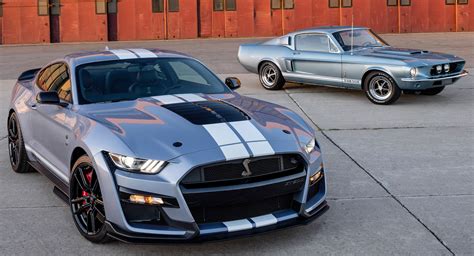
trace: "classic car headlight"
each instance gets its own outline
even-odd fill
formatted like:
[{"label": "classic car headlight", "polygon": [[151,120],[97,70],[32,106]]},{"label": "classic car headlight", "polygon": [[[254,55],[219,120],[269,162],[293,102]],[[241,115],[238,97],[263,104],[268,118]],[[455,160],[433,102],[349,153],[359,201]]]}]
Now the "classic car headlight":
[{"label": "classic car headlight", "polygon": [[441,73],[443,69],[442,65],[437,65],[436,68],[437,73],[440,74]]},{"label": "classic car headlight", "polygon": [[305,150],[307,154],[308,152],[308,154],[312,152],[314,149],[316,145],[316,141],[315,138],[312,138],[305,146]]},{"label": "classic car headlight", "polygon": [[447,74],[450,70],[450,65],[449,64],[445,64],[444,66],[444,70]]},{"label": "classic car headlight", "polygon": [[417,68],[411,68],[410,70],[410,74],[412,78],[415,78],[417,74],[418,73]]},{"label": "classic car headlight", "polygon": [[136,158],[113,153],[108,153],[112,161],[117,167],[127,171],[143,173],[148,174],[155,174],[159,172],[166,166],[167,162],[158,160],[149,160]]}]

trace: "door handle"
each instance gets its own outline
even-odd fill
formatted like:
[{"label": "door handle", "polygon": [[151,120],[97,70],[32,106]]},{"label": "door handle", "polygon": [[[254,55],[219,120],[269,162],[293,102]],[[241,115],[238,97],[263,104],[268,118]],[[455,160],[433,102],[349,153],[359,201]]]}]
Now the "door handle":
[{"label": "door handle", "polygon": [[302,53],[298,52],[293,52],[293,55],[300,55]]},{"label": "door handle", "polygon": [[37,110],[37,104],[31,104],[30,106],[32,110]]}]

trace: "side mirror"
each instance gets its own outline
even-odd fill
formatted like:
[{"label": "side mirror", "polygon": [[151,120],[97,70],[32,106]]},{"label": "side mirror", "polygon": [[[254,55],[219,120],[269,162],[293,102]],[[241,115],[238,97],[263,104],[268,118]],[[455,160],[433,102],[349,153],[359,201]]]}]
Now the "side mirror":
[{"label": "side mirror", "polygon": [[60,105],[62,105],[60,101],[59,96],[57,92],[39,92],[36,97],[37,102],[41,104]]},{"label": "side mirror", "polygon": [[225,83],[231,90],[235,90],[241,87],[241,83],[239,79],[235,77],[229,77],[225,79]]}]

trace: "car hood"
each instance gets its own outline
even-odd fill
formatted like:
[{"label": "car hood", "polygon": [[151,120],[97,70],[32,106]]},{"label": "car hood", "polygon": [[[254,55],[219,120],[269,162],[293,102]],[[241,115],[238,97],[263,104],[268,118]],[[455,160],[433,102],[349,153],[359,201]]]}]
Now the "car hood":
[{"label": "car hood", "polygon": [[[198,113],[192,113],[193,105],[202,102],[190,102],[174,104],[166,104],[154,98],[143,98],[132,101],[85,105],[79,110],[80,114],[106,127],[122,140],[137,157],[150,159],[169,160],[190,153],[220,147],[215,138],[205,127],[207,122],[214,122],[214,114],[201,118]],[[226,94],[198,95],[207,102],[219,105],[207,108],[212,112],[222,104],[231,107],[234,114],[240,112],[248,120],[243,120],[251,123],[263,136],[265,140],[269,142],[275,152],[293,152],[301,150],[301,146],[305,144],[314,136],[311,128],[295,113],[283,107],[270,103],[242,96],[235,93]],[[225,122],[227,112],[221,112],[215,115],[223,120],[216,123]],[[236,121],[235,116],[230,116],[230,121]],[[244,141],[244,137],[240,136],[239,140]],[[177,147],[177,143],[182,145]]]},{"label": "car hood", "polygon": [[420,62],[426,65],[433,64],[438,64],[461,60],[463,60],[456,56],[448,54],[414,49],[399,48],[391,47],[383,47],[379,48],[370,48],[358,51],[358,55],[370,57],[375,57],[388,59],[399,60],[407,62]]}]

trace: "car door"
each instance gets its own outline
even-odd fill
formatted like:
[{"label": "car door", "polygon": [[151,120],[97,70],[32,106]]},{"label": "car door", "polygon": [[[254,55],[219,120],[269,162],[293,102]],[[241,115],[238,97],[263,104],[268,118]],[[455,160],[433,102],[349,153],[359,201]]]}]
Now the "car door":
[{"label": "car door", "polygon": [[340,86],[341,84],[341,55],[339,50],[328,36],[328,35],[321,33],[303,33],[295,36],[295,44],[293,52],[292,67],[295,75],[300,82],[325,85]]},{"label": "car door", "polygon": [[69,170],[68,159],[68,155],[71,150],[69,148],[69,141],[72,135],[72,129],[73,125],[71,121],[74,114],[71,110],[72,96],[70,74],[68,67],[66,63],[55,63],[50,66],[40,74],[37,83],[36,93],[43,91],[57,91],[61,101],[69,104],[66,106],[43,104],[36,102],[32,106],[34,111],[31,116],[32,141],[31,145],[40,162],[51,170],[59,178],[68,183],[68,174]]}]

